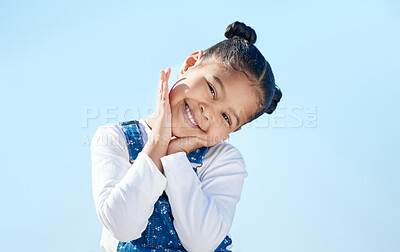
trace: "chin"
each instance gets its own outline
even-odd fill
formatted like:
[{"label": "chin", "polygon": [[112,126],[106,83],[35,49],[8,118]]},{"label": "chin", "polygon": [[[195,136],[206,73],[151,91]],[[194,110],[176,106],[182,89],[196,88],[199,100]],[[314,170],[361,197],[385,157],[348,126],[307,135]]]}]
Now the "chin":
[{"label": "chin", "polygon": [[186,122],[184,118],[180,113],[180,111],[177,112],[179,113],[176,113],[172,112],[171,130],[172,136],[179,137],[197,136],[199,133],[200,128],[193,128],[189,126]]}]

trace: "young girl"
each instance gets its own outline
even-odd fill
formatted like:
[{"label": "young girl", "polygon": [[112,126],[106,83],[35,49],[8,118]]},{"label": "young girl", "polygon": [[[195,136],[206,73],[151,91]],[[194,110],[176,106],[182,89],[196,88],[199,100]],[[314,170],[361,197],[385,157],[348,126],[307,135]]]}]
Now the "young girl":
[{"label": "young girl", "polygon": [[276,86],[270,65],[254,45],[256,34],[253,29],[240,22],[235,22],[227,27],[225,35],[227,39],[204,51],[197,51],[185,59],[177,80],[168,94],[168,84],[170,69],[162,71],[155,113],[148,118],[99,127],[94,136],[91,147],[92,155],[92,179],[93,193],[96,210],[103,227],[101,242],[101,249],[108,252],[123,251],[189,251],[193,252],[230,251],[232,242],[229,232],[233,219],[236,205],[240,198],[243,182],[247,174],[242,156],[237,149],[225,141],[231,132],[237,131],[245,124],[266,113],[271,114],[275,109],[282,95],[280,89]]}]

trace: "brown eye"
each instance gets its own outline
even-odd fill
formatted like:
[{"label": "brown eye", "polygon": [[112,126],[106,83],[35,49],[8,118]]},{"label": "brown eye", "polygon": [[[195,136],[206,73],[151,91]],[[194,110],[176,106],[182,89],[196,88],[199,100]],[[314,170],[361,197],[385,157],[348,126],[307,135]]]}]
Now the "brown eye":
[{"label": "brown eye", "polygon": [[207,83],[209,87],[211,93],[214,98],[215,96],[215,92],[213,87],[208,83]]},{"label": "brown eye", "polygon": [[229,118],[225,113],[221,113],[221,114],[228,123],[230,126],[231,124]]}]

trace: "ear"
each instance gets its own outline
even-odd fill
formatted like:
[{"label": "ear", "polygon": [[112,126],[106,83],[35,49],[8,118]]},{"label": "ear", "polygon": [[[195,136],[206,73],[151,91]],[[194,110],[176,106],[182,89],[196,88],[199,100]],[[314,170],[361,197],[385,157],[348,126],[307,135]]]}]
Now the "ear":
[{"label": "ear", "polygon": [[179,73],[178,78],[182,75],[190,68],[198,64],[200,60],[203,56],[203,52],[204,51],[200,50],[193,53],[187,57],[182,66]]}]

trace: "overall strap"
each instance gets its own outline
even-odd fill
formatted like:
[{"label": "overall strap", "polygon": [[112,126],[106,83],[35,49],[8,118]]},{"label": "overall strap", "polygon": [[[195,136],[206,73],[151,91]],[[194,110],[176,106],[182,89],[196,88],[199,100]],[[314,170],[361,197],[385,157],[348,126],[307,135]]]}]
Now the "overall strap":
[{"label": "overall strap", "polygon": [[[130,164],[137,158],[138,154],[142,151],[144,144],[139,125],[139,121],[135,120],[123,122],[119,123],[125,135],[128,147],[129,154],[130,158]],[[187,155],[187,157],[191,163],[194,163],[198,165],[201,165],[203,161],[205,155],[209,149],[209,147],[202,147],[193,151]],[[196,170],[198,169],[194,168],[196,172]]]},{"label": "overall strap", "polygon": [[188,158],[190,162],[195,163],[201,165],[203,161],[203,159],[205,155],[209,149],[209,147],[202,147],[195,150],[188,154],[187,155]]},{"label": "overall strap", "polygon": [[125,135],[127,143],[129,154],[129,160],[131,164],[132,164],[135,159],[137,158],[138,154],[142,151],[144,144],[139,125],[139,121],[135,120],[131,120],[133,121],[121,122],[119,123]]}]

